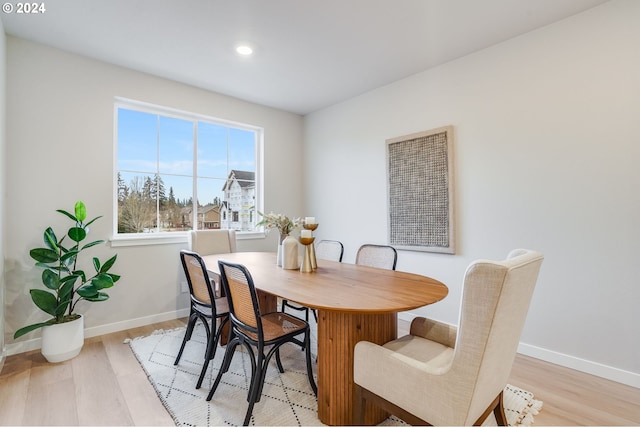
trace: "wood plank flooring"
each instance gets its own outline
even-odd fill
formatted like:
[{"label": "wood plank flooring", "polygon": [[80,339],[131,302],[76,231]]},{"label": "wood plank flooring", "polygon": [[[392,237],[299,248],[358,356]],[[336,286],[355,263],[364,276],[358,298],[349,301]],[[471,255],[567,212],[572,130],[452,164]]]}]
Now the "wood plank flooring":
[{"label": "wood plank flooring", "polygon": [[[69,361],[57,364],[48,364],[38,350],[8,357],[0,376],[0,425],[141,425],[168,426],[175,424],[161,403],[128,345],[122,343],[126,339],[150,334],[157,329],[170,329],[184,325],[184,318],[87,339],[80,355]],[[640,389],[634,388],[528,357],[517,355],[509,383],[530,391],[545,404],[542,410],[535,418],[535,425],[640,425]],[[405,334],[408,328],[407,322],[399,321],[399,334]]]}]

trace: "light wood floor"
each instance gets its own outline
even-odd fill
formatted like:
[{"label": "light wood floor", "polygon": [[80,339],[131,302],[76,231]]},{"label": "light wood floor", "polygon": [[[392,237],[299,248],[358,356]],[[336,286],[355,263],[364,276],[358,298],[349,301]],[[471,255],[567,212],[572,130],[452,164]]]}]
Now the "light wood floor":
[{"label": "light wood floor", "polygon": [[[125,339],[149,334],[157,329],[169,329],[184,325],[184,319],[160,323],[88,339],[80,355],[69,361],[51,365],[36,351],[8,357],[0,376],[0,425],[175,425],[162,405],[140,366],[127,345],[122,343]],[[535,393],[535,397],[545,402],[542,411],[535,418],[535,425],[640,425],[640,390],[579,372],[523,356],[517,355],[509,383]],[[400,321],[400,333],[404,335],[408,323]]]}]

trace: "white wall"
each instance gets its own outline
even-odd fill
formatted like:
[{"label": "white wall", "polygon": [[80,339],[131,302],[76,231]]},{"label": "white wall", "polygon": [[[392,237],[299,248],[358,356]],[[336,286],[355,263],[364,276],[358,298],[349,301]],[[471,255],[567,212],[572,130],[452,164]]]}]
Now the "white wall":
[{"label": "white wall", "polygon": [[568,19],[362,95],[305,117],[305,187],[307,215],[315,215],[319,223],[318,238],[340,239],[345,245],[345,262],[353,262],[357,247],[364,242],[386,243],[385,139],[448,125],[454,125],[457,255],[449,255],[402,251],[399,255],[398,269],[434,276],[448,285],[451,293],[443,302],[413,312],[456,324],[464,268],[476,258],[502,259],[512,248],[524,247],[543,251],[545,259],[522,339],[522,352],[640,387],[640,309],[640,261],[640,190],[640,143],[640,49],[640,1],[614,1]]},{"label": "white wall", "polygon": [[[115,95],[263,127],[265,164],[265,209],[301,216],[301,181],[295,178],[301,175],[302,120],[300,116],[253,104],[92,60],[13,37],[8,37],[7,96],[7,165],[8,187],[5,213],[8,226],[5,231],[6,246],[6,341],[12,343],[13,331],[29,322],[46,318],[31,302],[28,291],[32,287],[40,287],[40,269],[35,268],[28,254],[29,249],[41,243],[43,230],[49,225],[55,227],[68,226],[68,219],[57,213],[56,209],[72,210],[75,200],[86,201],[89,217],[104,215],[90,230],[94,238],[111,237],[113,218],[113,105]],[[111,299],[105,303],[85,304],[79,312],[87,311],[86,324],[89,336],[175,316],[177,310],[187,307],[187,294],[180,294],[180,271],[178,253],[186,244],[168,245],[101,248],[95,252],[102,258],[118,252],[118,261],[113,271],[123,277],[110,291]],[[271,235],[266,239],[240,241],[237,249],[276,250],[276,235]],[[35,344],[30,341],[24,344],[11,344],[11,353],[19,352]],[[25,338],[38,337],[38,332]]]}]

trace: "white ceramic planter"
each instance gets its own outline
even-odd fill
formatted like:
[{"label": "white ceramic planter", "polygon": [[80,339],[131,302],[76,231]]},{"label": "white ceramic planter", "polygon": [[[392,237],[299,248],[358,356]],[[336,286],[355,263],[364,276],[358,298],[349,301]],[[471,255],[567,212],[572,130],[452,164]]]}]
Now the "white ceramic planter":
[{"label": "white ceramic planter", "polygon": [[69,322],[42,327],[42,345],[41,352],[48,362],[55,363],[71,359],[79,354],[83,346],[84,340],[84,324],[82,315],[79,319]]}]

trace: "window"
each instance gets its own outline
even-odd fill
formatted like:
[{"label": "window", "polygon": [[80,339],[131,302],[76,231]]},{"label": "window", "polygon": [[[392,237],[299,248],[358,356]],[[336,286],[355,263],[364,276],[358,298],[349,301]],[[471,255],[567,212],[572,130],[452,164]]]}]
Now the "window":
[{"label": "window", "polygon": [[180,232],[195,229],[231,229],[248,232],[255,231],[255,211],[260,210],[258,168],[261,152],[262,128],[236,123],[126,100],[117,100],[115,105],[117,170],[116,179],[117,219],[116,234]]}]

